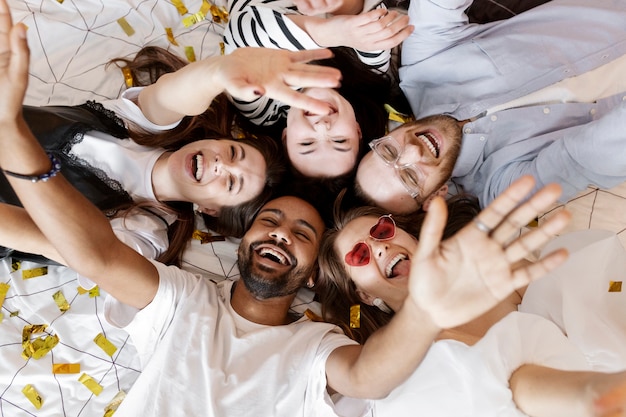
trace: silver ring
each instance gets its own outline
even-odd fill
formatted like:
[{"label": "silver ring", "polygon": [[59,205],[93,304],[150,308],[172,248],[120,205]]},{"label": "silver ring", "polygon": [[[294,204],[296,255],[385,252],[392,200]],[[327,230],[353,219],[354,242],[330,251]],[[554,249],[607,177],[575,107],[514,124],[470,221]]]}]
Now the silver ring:
[{"label": "silver ring", "polygon": [[477,217],[473,219],[473,221],[478,230],[487,234],[489,234],[492,230],[491,228],[484,223]]}]

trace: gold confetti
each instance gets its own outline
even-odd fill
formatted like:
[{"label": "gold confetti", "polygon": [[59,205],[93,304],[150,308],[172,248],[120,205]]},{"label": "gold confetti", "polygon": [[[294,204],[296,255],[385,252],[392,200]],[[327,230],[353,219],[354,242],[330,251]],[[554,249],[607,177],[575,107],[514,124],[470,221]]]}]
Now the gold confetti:
[{"label": "gold confetti", "polygon": [[539,220],[537,216],[536,218],[530,221],[527,226],[530,228],[537,228],[539,225]]},{"label": "gold confetti", "polygon": [[84,385],[93,393],[97,396],[103,391],[103,387],[90,376],[85,373],[83,373],[79,378],[78,380]]},{"label": "gold confetti", "polygon": [[78,285],[77,290],[77,291],[79,295],[83,295],[88,293],[90,298],[92,298],[96,297],[100,295],[98,286],[96,286],[88,290]]},{"label": "gold confetti", "polygon": [[217,6],[212,4],[210,7],[210,12],[213,18],[213,22],[218,23],[227,23],[228,21],[229,15],[227,10],[222,6]]},{"label": "gold confetti", "polygon": [[49,274],[48,273],[48,267],[46,266],[42,266],[44,267],[39,267],[31,269],[26,270],[22,270],[22,278],[25,279],[29,279],[38,277]]},{"label": "gold confetti", "polygon": [[14,311],[10,312],[10,317],[14,317],[19,316],[19,312],[20,314],[19,310]]},{"label": "gold confetti", "polygon": [[64,1],[65,0],[55,0],[60,4],[62,4]]},{"label": "gold confetti", "polygon": [[622,281],[610,281],[609,284],[609,292],[621,292],[622,290]]},{"label": "gold confetti", "polygon": [[388,104],[384,104],[384,107],[388,114],[388,116],[389,120],[398,122],[402,123],[406,123],[414,120],[414,119],[411,115],[407,115],[396,110],[390,105]]},{"label": "gold confetti", "polygon": [[135,32],[135,31],[132,27],[127,21],[124,17],[117,19],[118,23],[127,36],[132,36]]},{"label": "gold confetti", "polygon": [[218,241],[225,241],[225,237],[220,235],[213,235],[212,233],[199,230],[195,229],[192,235],[192,238],[201,242],[201,244],[205,244]]},{"label": "gold confetti", "polygon": [[20,269],[21,267],[21,261],[17,260],[13,260],[12,265],[11,263],[12,271],[10,272],[14,272]]},{"label": "gold confetti", "polygon": [[59,340],[58,336],[54,335],[46,335],[38,338],[32,339],[34,334],[44,333],[47,327],[44,323],[39,325],[28,325],[24,326],[22,334],[22,345],[23,349],[22,356],[25,359],[31,358],[35,359],[39,359],[44,356],[58,344]]},{"label": "gold confetti", "polygon": [[43,400],[40,395],[37,391],[31,384],[27,384],[22,390],[22,392],[38,410],[42,407],[43,401]]},{"label": "gold confetti", "polygon": [[360,304],[355,304],[350,307],[350,328],[360,328]]},{"label": "gold confetti", "polygon": [[178,44],[175,39],[172,29],[173,28],[167,27],[165,28],[167,36],[167,37],[170,43],[176,46],[178,46]]},{"label": "gold confetti", "polygon": [[311,310],[310,309],[306,309],[304,313],[305,316],[310,320],[316,322],[322,322],[324,321],[323,318],[318,315]]},{"label": "gold confetti", "polygon": [[223,55],[225,54],[225,46],[224,42],[220,42],[219,44],[220,50],[220,54]]},{"label": "gold confetti", "polygon": [[65,312],[70,309],[70,305],[64,296],[62,292],[60,290],[55,293],[52,296],[59,309],[61,312]]},{"label": "gold confetti", "polygon": [[134,83],[134,81],[132,73],[128,67],[122,67],[121,70],[123,74],[126,87],[128,88],[133,87]]},{"label": "gold confetti", "polygon": [[57,363],[52,365],[52,373],[55,374],[76,374],[80,372],[80,363]]},{"label": "gold confetti", "polygon": [[123,391],[119,391],[110,402],[106,405],[104,409],[105,411],[104,417],[108,417],[112,416],[124,399],[126,395],[127,394]]},{"label": "gold confetti", "polygon": [[112,357],[115,352],[118,348],[113,344],[101,333],[100,333],[94,338],[94,342],[106,353],[110,356]]},{"label": "gold confetti", "polygon": [[176,7],[178,12],[181,16],[187,14],[188,12],[188,10],[181,0],[172,0],[172,2],[175,6]]},{"label": "gold confetti", "polygon": [[190,63],[196,61],[196,58],[195,53],[193,48],[194,47],[188,46],[184,48],[186,57]]},{"label": "gold confetti", "polygon": [[182,21],[183,25],[187,28],[188,28],[204,20],[205,19],[205,15],[200,12],[198,12],[184,18]]},{"label": "gold confetti", "polygon": [[10,285],[6,283],[0,283],[0,307],[2,307],[9,289],[10,289]]}]

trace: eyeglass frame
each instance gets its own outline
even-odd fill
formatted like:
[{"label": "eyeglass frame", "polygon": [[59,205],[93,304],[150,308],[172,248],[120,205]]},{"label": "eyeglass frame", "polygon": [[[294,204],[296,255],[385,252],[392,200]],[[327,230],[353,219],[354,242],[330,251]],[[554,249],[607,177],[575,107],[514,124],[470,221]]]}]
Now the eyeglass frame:
[{"label": "eyeglass frame", "polygon": [[[402,145],[390,135],[387,135],[369,142],[369,146],[380,159],[388,166],[393,166],[394,169],[404,187],[411,197],[413,199],[417,199],[421,194],[419,189],[415,190],[411,185],[407,184],[403,178],[399,173],[402,170],[415,173],[415,177],[424,178],[425,176],[422,170],[414,163],[401,165],[397,163],[405,149]],[[382,143],[389,143],[399,152],[392,162],[383,156],[377,147]],[[420,187],[417,184],[416,187]]]}]

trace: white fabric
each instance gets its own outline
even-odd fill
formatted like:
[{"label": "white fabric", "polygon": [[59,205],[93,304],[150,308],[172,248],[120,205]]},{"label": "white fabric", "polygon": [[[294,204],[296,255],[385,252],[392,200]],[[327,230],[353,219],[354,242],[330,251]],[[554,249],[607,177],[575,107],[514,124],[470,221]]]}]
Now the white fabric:
[{"label": "white fabric", "polygon": [[580,350],[567,339],[554,324],[536,315],[513,312],[495,324],[479,342],[471,347],[457,341],[445,340],[435,342],[415,373],[401,386],[384,399],[375,402],[375,417],[419,416],[440,417],[476,416],[485,417],[517,417],[526,415],[518,409],[513,401],[508,381],[510,376],[521,364],[532,363],[568,370],[586,370],[590,368]]},{"label": "white fabric", "polygon": [[225,281],[221,286],[174,267],[167,267],[155,262],[160,274],[160,285],[154,300],[140,312],[126,307],[109,298],[105,307],[105,315],[110,323],[119,326],[126,326],[138,350],[144,368],[141,375],[116,413],[116,417],[133,416],[228,416],[247,415],[270,416],[291,416],[335,415],[326,389],[325,366],[326,358],[337,347],[354,343],[336,327],[325,323],[314,323],[305,318],[286,326],[265,326],[247,321],[237,314],[230,305],[231,281]]}]

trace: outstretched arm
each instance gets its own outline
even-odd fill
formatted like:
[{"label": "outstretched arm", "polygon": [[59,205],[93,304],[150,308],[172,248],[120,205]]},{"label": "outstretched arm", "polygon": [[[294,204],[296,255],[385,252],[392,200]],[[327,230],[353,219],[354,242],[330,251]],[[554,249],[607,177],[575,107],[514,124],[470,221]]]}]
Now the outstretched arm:
[{"label": "outstretched arm", "polygon": [[[154,298],[158,285],[158,273],[152,264],[116,238],[106,217],[59,174],[46,181],[33,182],[15,177],[9,173],[7,177],[29,215],[47,239],[53,243],[61,256],[74,270],[96,282],[106,291],[122,302],[140,308],[144,307]],[[0,129],[3,133],[0,137],[0,167],[7,172],[36,176],[51,171],[51,162],[30,131],[22,116],[22,104],[27,85],[29,54],[24,25],[18,24],[13,26],[9,9],[6,0],[0,0]]]},{"label": "outstretched arm", "polygon": [[325,59],[332,56],[331,51],[324,49],[307,50],[294,52],[262,48],[239,48],[230,54],[222,56],[216,56],[192,63],[173,73],[165,74],[155,83],[143,89],[139,96],[139,106],[146,117],[155,124],[165,125],[176,122],[186,115],[194,115],[202,113],[208,108],[215,97],[223,92],[241,100],[250,101],[264,95],[290,105],[319,114],[327,114],[331,110],[328,104],[316,99],[303,95],[291,87],[324,87],[333,88],[338,86],[341,75],[338,69],[308,64],[309,61]]},{"label": "outstretched arm", "polygon": [[435,199],[427,215],[420,237],[418,248],[411,258],[410,295],[389,324],[372,335],[364,345],[338,348],[329,357],[326,368],[329,385],[342,394],[355,397],[378,398],[385,396],[413,373],[441,329],[452,328],[472,320],[492,308],[517,289],[523,287],[561,264],[568,256],[564,250],[557,251],[532,264],[517,262],[539,248],[565,227],[570,217],[569,212],[561,211],[540,227],[509,242],[513,235],[539,212],[550,206],[560,196],[560,187],[553,184],[542,189],[527,201],[520,205],[535,184],[531,177],[522,177],[476,217],[477,221],[468,225],[450,239],[440,242],[448,211],[442,198]]}]

